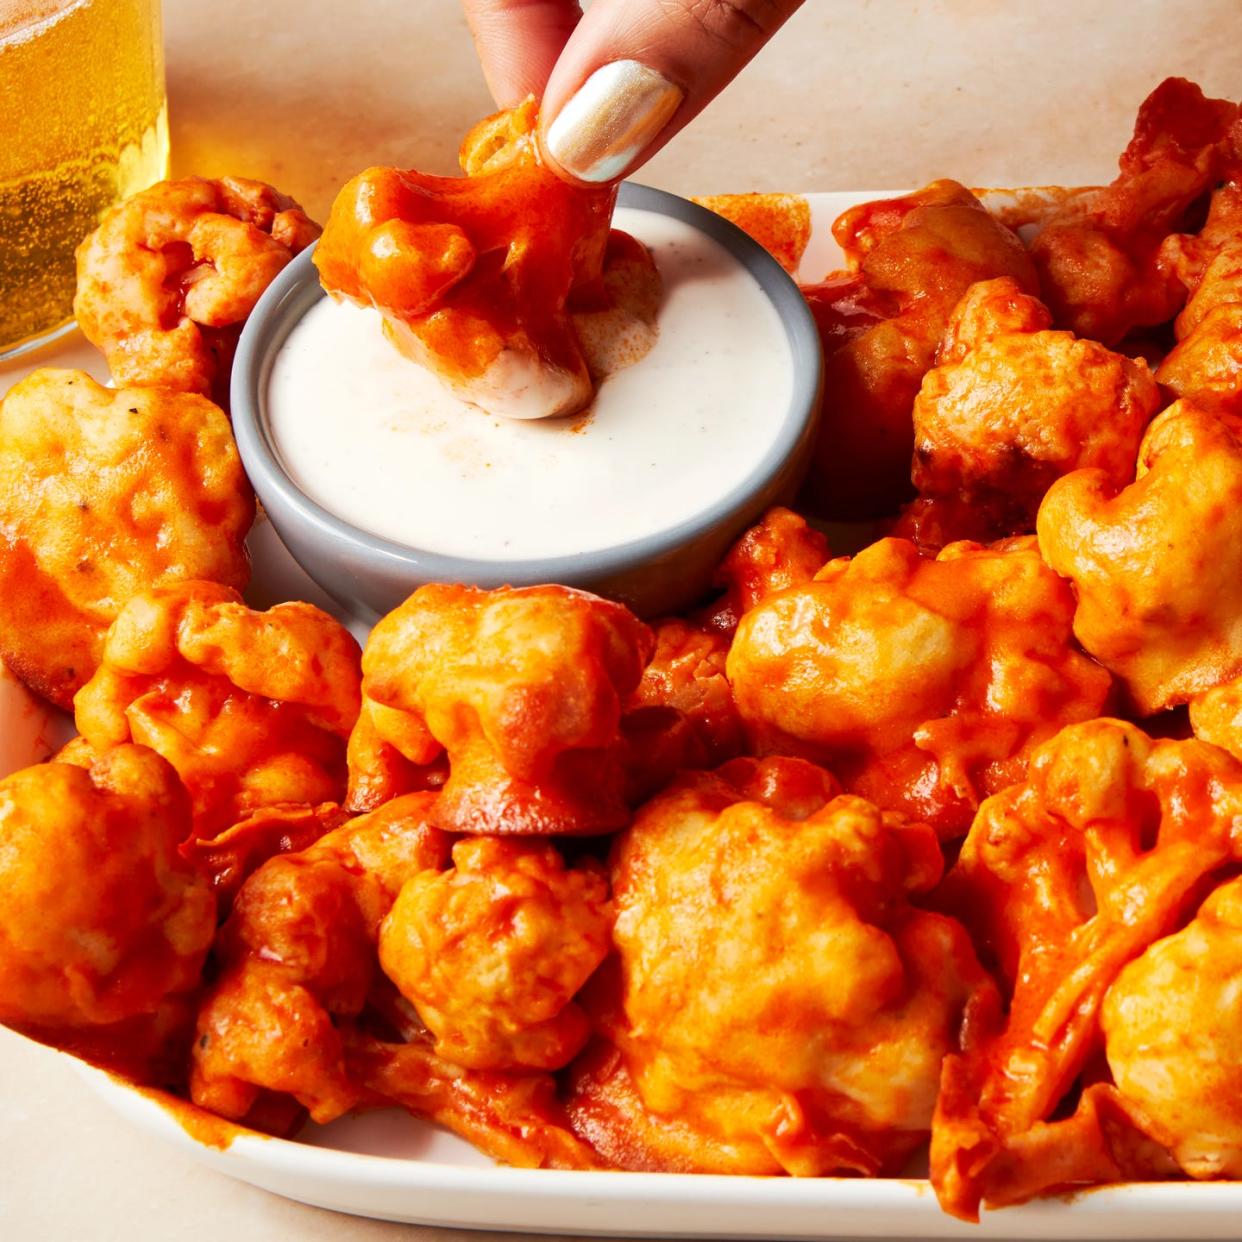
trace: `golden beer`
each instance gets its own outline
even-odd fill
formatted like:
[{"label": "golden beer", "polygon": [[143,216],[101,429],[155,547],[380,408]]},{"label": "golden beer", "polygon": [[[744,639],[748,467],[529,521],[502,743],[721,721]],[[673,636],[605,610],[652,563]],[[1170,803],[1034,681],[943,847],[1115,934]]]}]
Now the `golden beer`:
[{"label": "golden beer", "polygon": [[0,0],[0,358],[65,324],[72,314],[75,247],[110,204],[161,179],[167,173],[168,142],[159,0]]}]

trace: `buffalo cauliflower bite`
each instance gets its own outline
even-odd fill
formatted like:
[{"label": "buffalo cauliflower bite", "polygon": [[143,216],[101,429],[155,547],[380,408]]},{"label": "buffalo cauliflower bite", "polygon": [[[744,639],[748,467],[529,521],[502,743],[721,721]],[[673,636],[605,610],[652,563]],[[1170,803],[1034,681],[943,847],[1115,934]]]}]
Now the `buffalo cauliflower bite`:
[{"label": "buffalo cauliflower bite", "polygon": [[[487,591],[470,587],[433,584],[421,588],[373,629],[363,657],[364,720],[372,741],[393,747],[415,768],[430,763],[443,747],[451,769],[435,810],[435,822],[446,830],[487,835],[593,833],[616,830],[627,822],[625,744],[621,729],[623,705],[638,683],[653,646],[652,632],[621,605],[571,588],[548,586]],[[370,757],[357,747],[354,761],[365,764]]]},{"label": "buffalo cauliflower bite", "polygon": [[812,235],[812,220],[810,204],[804,196],[785,193],[742,193],[710,196],[695,196],[692,201],[725,218],[742,230],[772,255],[789,274],[795,275]]},{"label": "buffalo cauliflower bite", "polygon": [[803,290],[818,323],[825,350],[825,391],[822,422],[803,501],[815,511],[836,518],[878,517],[895,511],[910,492],[910,466],[913,438],[911,411],[925,373],[930,369],[953,307],[975,281],[1011,276],[1025,293],[1039,291],[1034,269],[1018,237],[990,215],[971,192],[953,181],[937,181],[911,196],[862,204],[843,214],[832,227],[850,270]]},{"label": "buffalo cauliflower bite", "polygon": [[254,502],[225,415],[203,397],[148,389],[107,390],[81,371],[42,369],[15,385],[0,403],[0,658],[32,688],[65,709],[99,664],[105,632],[130,597],[147,588],[185,579],[208,579],[241,589],[250,577],[244,541],[254,517]]},{"label": "buffalo cauliflower bite", "polygon": [[[306,850],[272,858],[247,879],[216,942],[216,979],[201,1002],[192,1054],[190,1092],[195,1103],[223,1116],[258,1126],[269,1116],[288,1127],[290,1102],[305,1108],[315,1121],[326,1122],[353,1108],[396,1105],[454,1130],[494,1157],[520,1166],[599,1167],[599,1159],[570,1132],[558,1104],[550,1074],[482,1072],[458,1066],[436,1055],[427,1032],[401,1012],[401,997],[389,997],[376,955],[380,927],[409,878],[439,869],[448,862],[450,839],[428,823],[434,794],[404,796],[323,836]],[[391,1041],[370,1032],[376,1024],[393,1037]]]},{"label": "buffalo cauliflower bite", "polygon": [[1162,243],[1185,224],[1188,212],[1215,186],[1233,156],[1229,133],[1239,113],[1235,103],[1205,98],[1197,86],[1183,79],[1170,78],[1157,87],[1141,106],[1131,142],[1123,153],[1117,178],[1085,205],[1074,200],[1047,222],[1032,243],[1031,252],[1039,271],[1041,289],[1058,325],[1111,346],[1136,328],[1161,324],[1174,317],[1187,292],[1162,254]]},{"label": "buffalo cauliflower bite", "polygon": [[[827,538],[790,509],[775,506],[735,542],[715,574],[715,585],[723,590],[721,597],[689,619],[668,618],[654,625],[655,649],[627,706],[622,725],[630,744],[631,788],[641,796],[657,791],[681,768],[715,766],[739,755],[744,747],[744,732],[726,674],[726,658],[738,618],[772,593],[809,581],[828,558]],[[660,713],[672,713],[673,719],[661,724]]]},{"label": "buffalo cauliflower bite", "polygon": [[1187,398],[1207,411],[1242,416],[1242,298],[1222,304],[1210,312],[1196,328],[1180,341],[1162,360],[1156,372],[1156,379],[1176,397]]},{"label": "buffalo cauliflower bite", "polygon": [[230,177],[214,180],[194,177],[160,183],[132,196],[106,212],[99,226],[78,246],[75,315],[84,335],[103,352],[118,384],[159,387],[214,396],[226,402],[232,357],[241,328],[263,292],[292,257],[315,241],[320,231],[295,202],[262,182]]},{"label": "buffalo cauliflower bite", "polygon": [[1179,400],[1151,422],[1140,449],[1135,482],[1120,488],[1099,470],[1081,470],[1057,481],[1044,499],[1037,520],[1040,549],[1049,566],[1072,581],[1078,598],[1073,630],[1085,649],[1123,681],[1136,711],[1145,716],[1182,702],[1242,674],[1242,421],[1226,416],[1215,416]]},{"label": "buffalo cauliflower bite", "polygon": [[1010,277],[974,284],[952,314],[937,367],[927,373],[913,407],[915,444],[911,479],[922,496],[983,506],[1005,516],[996,535],[1032,530],[1040,499],[1054,479],[1079,468],[1097,468],[1119,487],[1131,477],[1144,428],[1161,405],[1160,392],[1147,366],[1064,331],[1049,331],[1051,320],[1041,302],[1023,292]]},{"label": "buffalo cauliflower bite", "polygon": [[1242,1178],[1242,989],[1242,880],[1235,879],[1215,890],[1184,929],[1152,946],[1122,970],[1104,998],[1100,1020],[1108,1063],[1119,1092],[1141,1110],[1147,1132],[1169,1150],[1181,1169],[1194,1178]]},{"label": "buffalo cauliflower bite", "polygon": [[1041,561],[1031,538],[987,548],[967,543],[952,544],[931,561],[905,540],[883,539],[854,557],[830,561],[810,584],[778,593],[742,617],[726,664],[738,708],[761,753],[794,753],[826,763],[853,793],[926,820],[946,837],[964,833],[980,800],[1022,776],[1031,750],[1067,723],[1098,715],[1110,692],[1110,676],[1074,648],[1070,634],[1073,594]]},{"label": "buffalo cauliflower bite", "polygon": [[862,799],[839,795],[831,775],[798,759],[735,760],[713,773],[690,773],[643,808],[616,844],[610,866],[616,912],[617,970],[597,1006],[602,1037],[576,1068],[567,1105],[576,1128],[608,1158],[626,1168],[766,1174],[894,1173],[929,1130],[941,1058],[954,1044],[963,1009],[985,979],[962,928],[951,919],[914,909],[908,896],[934,885],[942,867],[938,843],[930,828],[886,815]]},{"label": "buffalo cauliflower bite", "polygon": [[1192,732],[1195,737],[1226,750],[1236,758],[1242,761],[1242,678],[1235,678],[1200,693],[1190,700],[1188,715]]},{"label": "buffalo cauliflower bite", "polygon": [[672,709],[687,725],[692,745],[681,753],[673,767],[714,766],[740,754],[745,740],[725,670],[729,639],[712,627],[700,627],[682,619],[672,618],[654,625],[655,648],[636,688],[627,701],[622,727],[632,739],[634,724],[645,709]]},{"label": "buffalo cauliflower bite", "polygon": [[129,600],[107,635],[100,669],[75,698],[75,719],[82,736],[96,751],[129,740],[149,746],[172,764],[192,794],[196,835],[211,836],[257,808],[281,803],[335,801],[344,797],[346,741],[359,711],[359,650],[349,632],[329,615],[307,603],[282,603],[263,613],[250,610],[235,591],[211,583],[193,582],[148,591]]},{"label": "buffalo cauliflower bite", "polygon": [[[1153,740],[1128,722],[1102,718],[1066,728],[1037,751],[1026,779],[984,802],[937,904],[968,924],[982,953],[996,963],[1008,1002],[976,1013],[963,1053],[946,1061],[932,1143],[932,1178],[945,1210],[973,1219],[981,1199],[999,1205],[1079,1182],[1139,1179],[1159,1174],[1167,1163],[1144,1120],[1145,1100],[1128,1095],[1124,1075],[1115,1086],[1097,1079],[1091,1058],[1100,1044],[1100,1004],[1124,967],[1177,925],[1193,906],[1204,882],[1227,863],[1242,861],[1242,766],[1225,753],[1198,741]],[[1074,1116],[1050,1121],[1083,1073],[1087,1085]]]},{"label": "buffalo cauliflower bite", "polygon": [[354,1107],[362,1094],[346,1070],[343,1038],[334,1021],[358,1015],[377,976],[376,945],[380,924],[409,875],[442,866],[448,857],[449,840],[426,822],[433,795],[415,793],[328,833],[303,851],[274,857],[256,870],[242,886],[214,951],[219,978],[202,1002],[193,1057],[191,1092],[194,1102],[232,1120],[245,1118],[264,1091],[291,1094],[321,1123]]},{"label": "buffalo cauliflower bite", "polygon": [[78,1028],[99,1028],[155,1013],[167,998],[195,988],[215,930],[216,909],[209,883],[177,855],[177,845],[190,831],[190,802],[172,767],[147,749],[121,745],[102,754],[90,768],[54,763],[27,768],[0,782],[0,1015],[0,1021],[53,1043]]},{"label": "buffalo cauliflower bite", "polygon": [[786,588],[809,582],[830,557],[827,537],[792,510],[778,506],[767,511],[760,521],[743,533],[725,556],[715,574],[715,585],[725,591],[723,597],[713,604],[706,617],[706,626],[731,637],[741,616],[768,596]]},{"label": "buffalo cauliflower bite", "polygon": [[609,948],[610,913],[606,877],[593,862],[567,868],[554,846],[542,842],[482,837],[460,841],[453,847],[453,866],[446,872],[424,871],[407,880],[380,931],[380,965],[436,1038],[436,1054],[455,1064],[482,1069],[560,1069],[581,1049],[590,1028],[585,1014],[573,998],[603,960]]},{"label": "buffalo cauliflower bite", "polygon": [[536,138],[537,108],[533,100],[483,121],[468,135],[462,149],[463,178],[447,178],[389,168],[371,168],[349,182],[338,195],[314,260],[329,294],[381,312],[388,338],[407,356],[431,369],[456,394],[494,413],[517,418],[538,418],[574,413],[589,403],[595,390],[566,306],[572,293],[599,288],[616,189],[570,186],[543,163]]},{"label": "buffalo cauliflower bite", "polygon": [[1177,235],[1167,239],[1161,257],[1171,264],[1180,281],[1190,290],[1190,297],[1175,323],[1178,344],[1162,360],[1156,378],[1178,397],[1187,398],[1208,411],[1242,415],[1242,185],[1232,181],[1215,192],[1204,229],[1194,236]]}]

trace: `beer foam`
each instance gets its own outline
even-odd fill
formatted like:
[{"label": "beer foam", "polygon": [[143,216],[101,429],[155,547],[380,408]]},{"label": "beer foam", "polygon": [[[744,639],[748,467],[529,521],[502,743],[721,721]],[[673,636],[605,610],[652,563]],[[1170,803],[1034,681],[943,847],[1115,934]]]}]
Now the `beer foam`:
[{"label": "beer foam", "polygon": [[0,48],[7,44],[24,42],[34,37],[72,11],[82,7],[91,0],[18,0],[17,4],[8,5],[0,15]]}]

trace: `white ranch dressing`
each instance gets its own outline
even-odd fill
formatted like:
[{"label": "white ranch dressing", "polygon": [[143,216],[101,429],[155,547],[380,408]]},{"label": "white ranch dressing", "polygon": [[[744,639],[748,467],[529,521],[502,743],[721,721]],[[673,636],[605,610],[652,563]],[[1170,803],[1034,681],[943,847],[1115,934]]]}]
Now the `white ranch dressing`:
[{"label": "white ranch dressing", "polygon": [[325,509],[356,526],[405,546],[442,554],[496,560],[536,558],[600,550],[649,535],[691,518],[742,483],[774,442],[792,396],[793,357],[777,311],[752,275],[726,249],[691,226],[658,213],[621,208],[613,222],[648,245],[665,288],[656,345],[638,363],[603,380],[588,416],[530,422],[497,418],[452,396],[432,374],[403,357],[384,337],[378,313],[322,298],[291,332],[274,360],[268,391],[269,424],[282,464],[298,486]]}]

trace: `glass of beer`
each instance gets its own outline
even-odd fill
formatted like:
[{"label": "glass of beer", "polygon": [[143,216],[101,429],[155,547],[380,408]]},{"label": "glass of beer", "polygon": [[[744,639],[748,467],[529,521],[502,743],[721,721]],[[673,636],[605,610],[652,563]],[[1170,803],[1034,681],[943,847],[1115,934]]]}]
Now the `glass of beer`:
[{"label": "glass of beer", "polygon": [[159,0],[0,0],[0,360],[40,344],[70,324],[75,280],[74,249],[111,204],[167,176],[168,134]]}]

